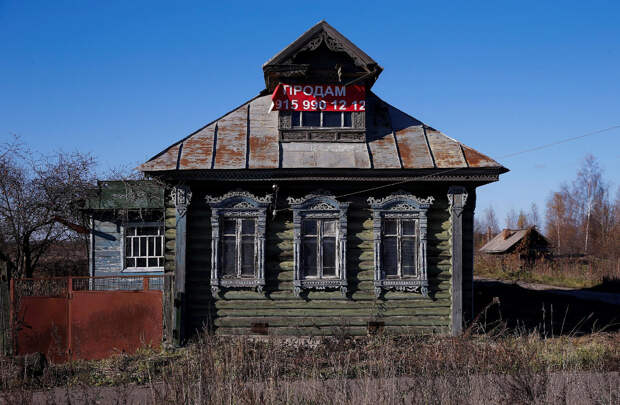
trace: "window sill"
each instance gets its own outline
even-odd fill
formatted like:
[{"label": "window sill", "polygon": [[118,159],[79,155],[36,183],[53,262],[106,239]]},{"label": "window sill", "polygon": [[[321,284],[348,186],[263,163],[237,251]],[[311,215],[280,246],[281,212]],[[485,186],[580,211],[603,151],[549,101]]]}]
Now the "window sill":
[{"label": "window sill", "polygon": [[120,272],[125,273],[135,273],[156,272],[164,272],[164,267],[134,267],[130,268],[125,268]]},{"label": "window sill", "polygon": [[405,292],[420,292],[424,297],[428,297],[428,287],[429,285],[428,280],[409,278],[400,278],[396,279],[390,279],[374,280],[375,296],[380,297],[382,290],[393,290]]}]

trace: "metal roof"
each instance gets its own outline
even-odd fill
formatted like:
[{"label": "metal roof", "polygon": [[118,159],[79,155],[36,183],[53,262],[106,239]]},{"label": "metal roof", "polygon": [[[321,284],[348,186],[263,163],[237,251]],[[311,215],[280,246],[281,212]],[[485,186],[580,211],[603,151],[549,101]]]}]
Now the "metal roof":
[{"label": "metal roof", "polygon": [[178,171],[190,170],[247,169],[377,169],[492,168],[504,173],[508,170],[491,158],[449,137],[381,100],[371,92],[367,97],[368,102],[375,104],[374,113],[367,112],[366,141],[357,143],[323,142],[280,142],[278,128],[278,111],[270,111],[271,95],[260,95],[167,148],[138,168],[145,172]]},{"label": "metal roof", "polygon": [[546,246],[548,243],[547,239],[534,228],[532,226],[531,228],[519,229],[514,230],[510,229],[505,229],[485,244],[479,251],[483,253],[504,253],[509,251],[516,245],[530,232],[536,232],[535,236]]},{"label": "metal roof", "polygon": [[98,181],[97,188],[91,191],[91,196],[84,201],[83,209],[88,210],[123,209],[163,209],[164,205],[164,187],[156,181],[148,180],[110,180],[106,181]]}]

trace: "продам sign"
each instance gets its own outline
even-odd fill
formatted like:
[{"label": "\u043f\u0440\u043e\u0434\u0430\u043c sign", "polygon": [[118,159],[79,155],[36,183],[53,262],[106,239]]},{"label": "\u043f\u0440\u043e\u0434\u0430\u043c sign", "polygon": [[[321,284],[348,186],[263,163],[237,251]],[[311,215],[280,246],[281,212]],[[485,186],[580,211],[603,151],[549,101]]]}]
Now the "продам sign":
[{"label": "\u043f\u0440\u043e\u0434\u0430\u043c sign", "polygon": [[273,104],[272,109],[276,110],[293,111],[365,111],[365,86],[361,85],[299,85],[279,84],[276,88],[272,96],[272,100]]}]

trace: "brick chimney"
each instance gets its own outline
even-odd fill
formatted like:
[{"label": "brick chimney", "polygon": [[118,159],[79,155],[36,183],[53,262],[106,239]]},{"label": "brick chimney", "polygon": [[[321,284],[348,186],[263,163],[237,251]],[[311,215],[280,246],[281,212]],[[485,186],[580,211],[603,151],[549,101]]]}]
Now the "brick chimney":
[{"label": "brick chimney", "polygon": [[508,229],[504,229],[502,232],[502,236],[504,240],[508,239],[511,235],[510,230]]}]

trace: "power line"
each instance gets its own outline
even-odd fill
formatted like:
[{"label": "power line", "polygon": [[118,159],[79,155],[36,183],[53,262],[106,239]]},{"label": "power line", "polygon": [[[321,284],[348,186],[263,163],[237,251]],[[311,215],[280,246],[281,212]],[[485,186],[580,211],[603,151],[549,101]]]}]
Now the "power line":
[{"label": "power line", "polygon": [[522,154],[543,149],[560,144],[569,142],[575,140],[598,134],[612,130],[620,128],[620,125],[616,125],[610,127],[594,131],[581,135],[560,140],[555,142],[524,150],[506,155],[500,157],[499,159],[504,159],[510,157],[516,156]]},{"label": "power line", "polygon": [[[581,135],[563,139],[547,144],[519,151],[499,157],[499,159],[504,159],[531,152],[536,151],[576,140],[598,134],[620,128],[620,125],[615,125],[606,128],[590,132]],[[341,198],[377,190],[394,186],[406,183],[413,181],[417,181],[425,178],[440,175],[454,171],[460,170],[463,168],[453,168],[418,176],[404,180],[392,183],[348,193],[335,196],[335,198]],[[274,213],[292,209],[288,206],[287,208],[277,209],[273,211]]]}]

